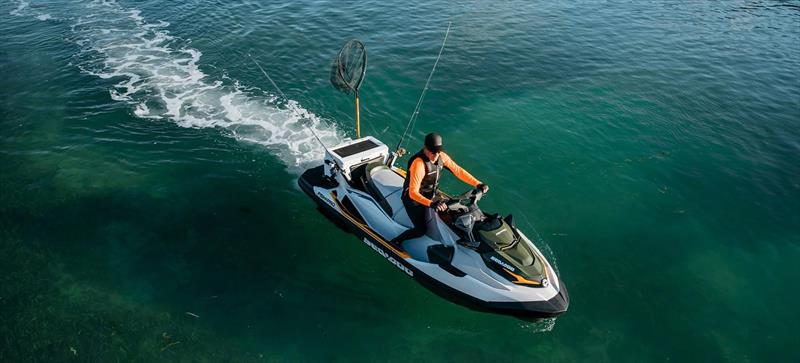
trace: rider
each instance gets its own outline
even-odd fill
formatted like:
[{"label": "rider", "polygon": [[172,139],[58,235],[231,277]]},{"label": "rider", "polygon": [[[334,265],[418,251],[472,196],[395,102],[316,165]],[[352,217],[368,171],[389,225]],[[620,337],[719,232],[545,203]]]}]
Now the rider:
[{"label": "rider", "polygon": [[404,183],[402,198],[405,209],[414,227],[407,230],[390,241],[396,246],[400,246],[403,241],[425,235],[427,229],[426,208],[431,208],[438,212],[444,211],[448,208],[443,201],[432,201],[436,195],[441,172],[443,168],[447,169],[463,182],[481,189],[485,193],[489,190],[488,186],[478,180],[455,163],[443,150],[442,137],[436,133],[431,133],[425,136],[424,148],[410,158],[407,169],[408,173]]}]

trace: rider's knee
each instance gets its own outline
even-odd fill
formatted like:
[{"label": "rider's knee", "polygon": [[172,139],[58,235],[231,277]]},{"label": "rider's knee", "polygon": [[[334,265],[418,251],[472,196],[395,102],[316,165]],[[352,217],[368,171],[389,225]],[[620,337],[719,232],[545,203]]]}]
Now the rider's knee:
[{"label": "rider's knee", "polygon": [[421,236],[426,234],[427,232],[427,226],[425,225],[417,225],[419,226],[414,226],[413,230],[415,235]]}]

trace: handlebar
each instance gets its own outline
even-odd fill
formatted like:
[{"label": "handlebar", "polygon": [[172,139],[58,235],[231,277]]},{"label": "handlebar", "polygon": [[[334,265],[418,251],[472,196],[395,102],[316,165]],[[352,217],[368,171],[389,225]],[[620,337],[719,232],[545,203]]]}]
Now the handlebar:
[{"label": "handlebar", "polygon": [[[484,194],[481,188],[475,188],[459,195],[450,197],[446,203],[448,206],[453,206],[459,204],[467,206],[471,208],[476,206],[477,202],[482,198]],[[464,204],[465,201],[469,204]]]}]

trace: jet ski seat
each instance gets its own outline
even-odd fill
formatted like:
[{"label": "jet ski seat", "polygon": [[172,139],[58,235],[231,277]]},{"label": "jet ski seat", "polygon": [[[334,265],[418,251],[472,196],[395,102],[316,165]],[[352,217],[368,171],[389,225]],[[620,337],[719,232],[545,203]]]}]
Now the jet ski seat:
[{"label": "jet ski seat", "polygon": [[375,163],[367,166],[366,173],[366,183],[368,191],[378,202],[387,214],[393,218],[398,223],[410,229],[413,225],[408,217],[401,199],[404,180],[405,179],[382,163]]},{"label": "jet ski seat", "polygon": [[[363,183],[367,192],[374,198],[385,212],[390,216],[392,215],[392,209],[386,200],[386,195],[391,194],[392,190],[386,190],[384,184],[376,183],[373,176],[380,173],[383,169],[388,169],[383,163],[377,162],[375,163],[371,163],[365,166]],[[384,186],[383,190],[378,185]],[[391,193],[384,193],[384,191],[388,191]]]}]

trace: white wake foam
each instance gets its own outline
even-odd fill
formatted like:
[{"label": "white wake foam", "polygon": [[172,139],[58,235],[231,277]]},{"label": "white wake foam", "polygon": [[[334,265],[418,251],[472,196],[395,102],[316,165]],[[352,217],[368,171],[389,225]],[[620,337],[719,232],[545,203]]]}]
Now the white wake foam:
[{"label": "white wake foam", "polygon": [[23,11],[29,6],[29,2],[22,0],[21,0],[17,2],[17,7],[14,9],[9,13],[10,15],[19,16],[23,16]]},{"label": "white wake foam", "polygon": [[[141,118],[170,120],[183,127],[200,128],[221,128],[238,139],[266,146],[293,172],[300,171],[311,162],[321,160],[324,149],[314,138],[310,128],[330,147],[346,139],[336,129],[292,100],[280,100],[257,89],[243,87],[238,82],[227,79],[211,80],[197,65],[203,53],[187,46],[188,41],[172,36],[165,28],[170,25],[163,21],[152,23],[145,20],[137,9],[128,9],[112,0],[96,0],[79,6],[86,7],[77,12],[71,27],[80,50],[73,62],[84,72],[117,82],[110,91],[111,99],[131,104],[133,114]],[[13,13],[18,16],[29,7],[28,2],[21,0]]]},{"label": "white wake foam", "polygon": [[40,4],[32,6],[28,1],[22,0],[18,0],[14,9],[9,12],[10,15],[19,16],[23,17],[26,16],[31,16],[41,21],[54,20],[56,19],[49,14],[40,11],[40,9],[48,8],[45,4]]}]

